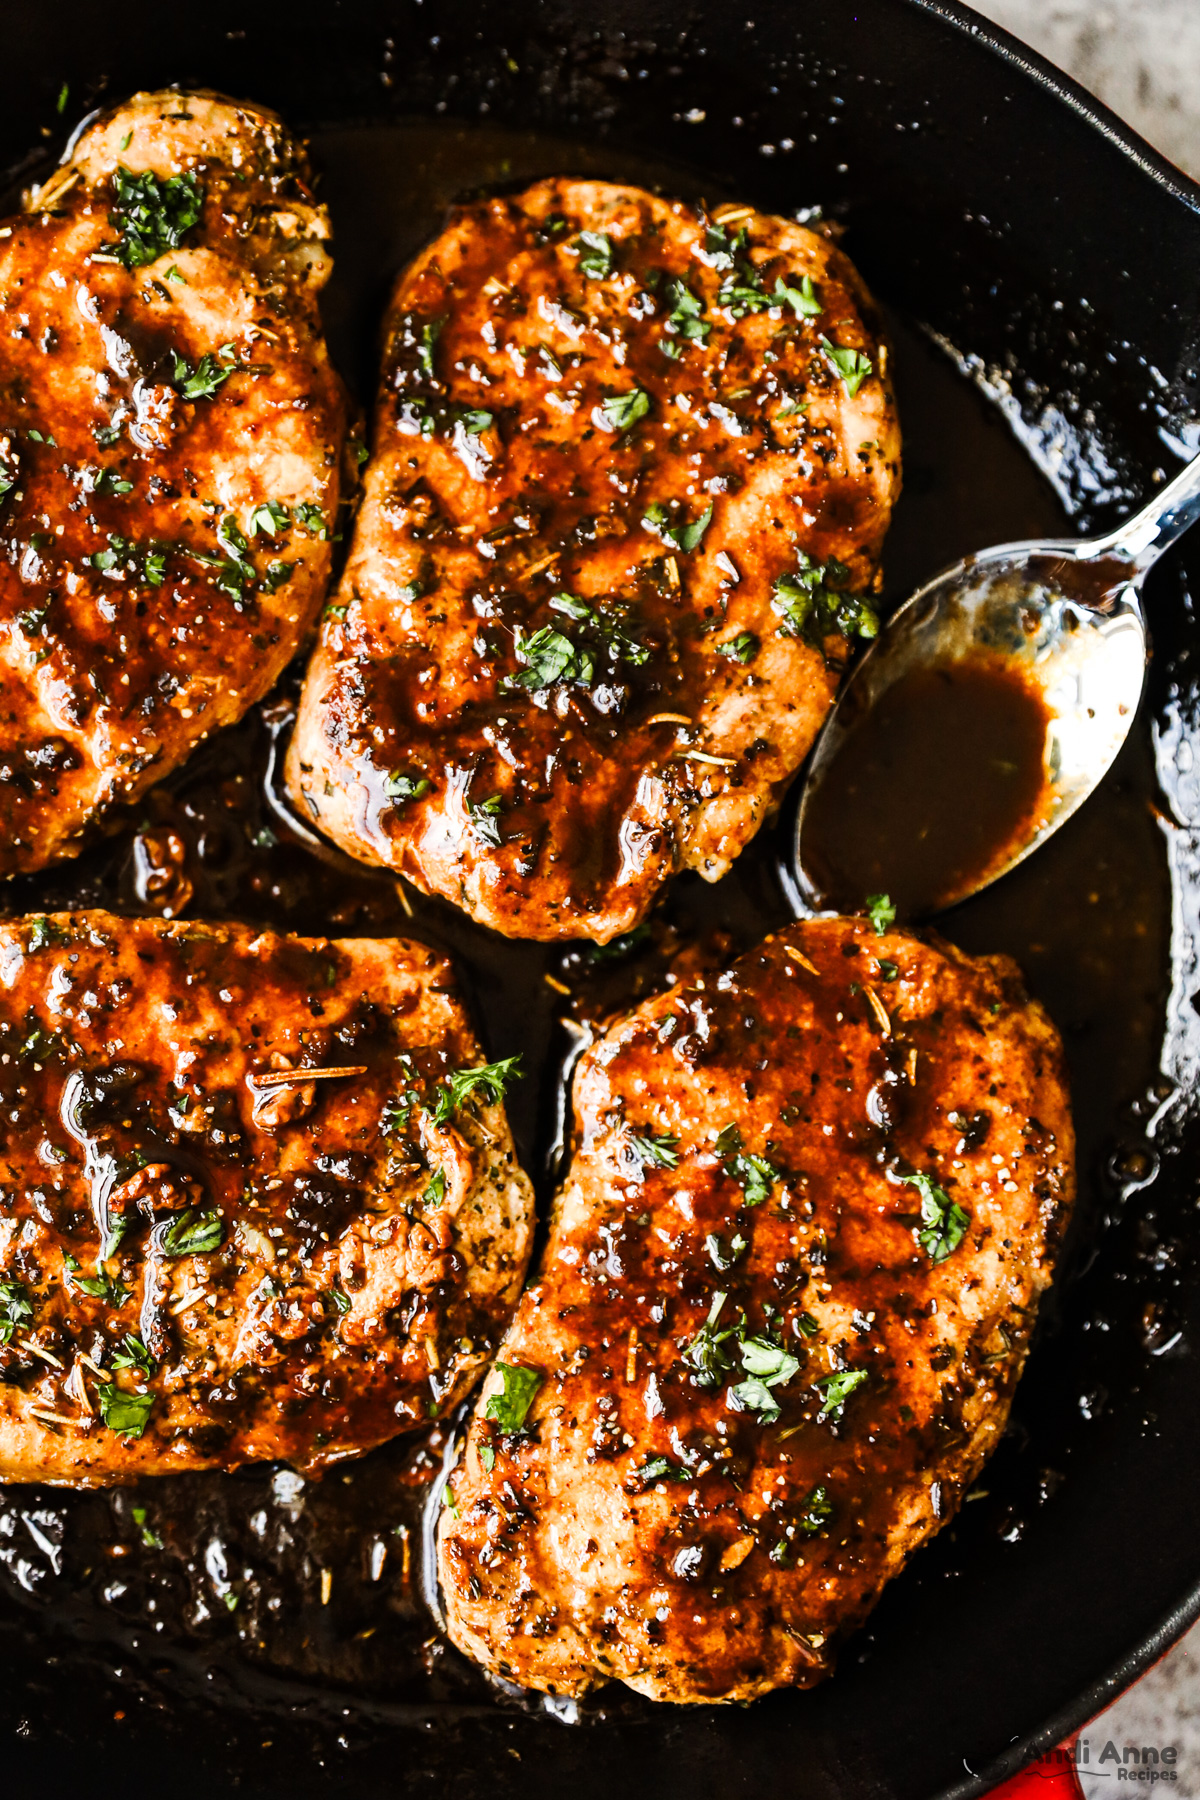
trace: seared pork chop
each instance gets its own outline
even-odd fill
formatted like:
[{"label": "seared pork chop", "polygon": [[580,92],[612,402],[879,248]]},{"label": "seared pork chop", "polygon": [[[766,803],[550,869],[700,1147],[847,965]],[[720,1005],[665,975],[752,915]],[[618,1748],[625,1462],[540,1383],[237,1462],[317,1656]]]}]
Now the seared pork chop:
[{"label": "seared pork chop", "polygon": [[85,827],[168,772],[209,732],[240,717],[269,688],[311,627],[329,576],[344,424],[343,392],[328,363],[315,299],[330,270],[325,212],[312,201],[304,153],[273,115],[201,94],[141,94],[87,128],[68,162],[35,193],[29,212],[0,225],[0,872],[31,870],[79,851]]},{"label": "seared pork chop", "polygon": [[716,881],[762,824],[806,753],[830,704],[850,639],[875,629],[868,602],[899,477],[899,436],[875,310],[852,266],[824,235],[741,206],[707,213],[604,182],[557,180],[464,208],[400,279],[389,314],[372,460],[348,566],[310,667],[287,773],[300,810],[353,856],[393,868],[509,936],[610,938],[635,926],[670,872],[687,866]]},{"label": "seared pork chop", "polygon": [[971,959],[949,946],[846,919],[797,924],[732,967],[647,1001],[587,1051],[574,1082],[576,1146],[538,1276],[523,1297],[473,1421],[440,1523],[440,1569],[451,1636],[462,1649],[507,1680],[566,1695],[615,1677],[652,1698],[693,1702],[750,1698],[782,1684],[812,1685],[831,1670],[836,1647],[918,1545],[950,1517],[1002,1431],[1072,1194],[1073,1140],[1058,1037],[1006,958]]},{"label": "seared pork chop", "polygon": [[530,1242],[532,1200],[500,1106],[508,1066],[484,1065],[443,958],[419,944],[379,940],[305,940],[231,926],[160,923],[86,911],[0,924],[0,1480],[89,1484],[278,1457],[310,1470],[357,1453],[454,1405],[487,1362],[519,1291]]}]

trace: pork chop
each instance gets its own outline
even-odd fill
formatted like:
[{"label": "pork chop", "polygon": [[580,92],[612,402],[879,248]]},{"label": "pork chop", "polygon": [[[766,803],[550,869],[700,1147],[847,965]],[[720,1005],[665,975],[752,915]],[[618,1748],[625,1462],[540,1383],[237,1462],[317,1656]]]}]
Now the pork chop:
[{"label": "pork chop", "polygon": [[811,1686],[832,1669],[836,1647],[918,1545],[950,1518],[1002,1431],[1072,1195],[1073,1140],[1058,1037],[1006,958],[972,959],[944,944],[846,919],[797,924],[717,977],[701,977],[642,1004],[587,1051],[574,1083],[576,1145],[538,1276],[524,1294],[449,1484],[440,1525],[440,1572],[452,1640],[491,1671],[526,1686],[572,1696],[613,1677],[653,1698],[687,1702],[748,1699],[781,1685]]},{"label": "pork chop", "polygon": [[489,1359],[518,1294],[530,1243],[533,1201],[500,1104],[510,1064],[484,1065],[444,958],[423,946],[399,941],[297,939],[230,925],[171,924],[88,911],[0,923],[0,1480],[93,1484],[277,1457],[309,1470],[358,1453],[453,1406]]},{"label": "pork chop", "polygon": [[141,94],[88,127],[67,162],[33,195],[29,211],[0,225],[0,873],[37,869],[81,849],[85,828],[159,779],[211,731],[238,718],[270,687],[309,631],[328,582],[344,426],[343,392],[327,361],[316,297],[330,270],[325,211],[313,202],[304,152],[272,114],[200,94]]},{"label": "pork chop", "polygon": [[372,461],[348,564],[310,666],[288,765],[289,786],[302,812],[353,856],[392,868],[510,937],[608,939],[635,926],[670,873],[686,866],[718,880],[776,804],[827,714],[850,641],[876,629],[869,601],[899,477],[899,439],[883,341],[862,281],[827,236],[743,206],[706,211],[597,181],[556,180],[463,208],[399,280],[388,319]]}]

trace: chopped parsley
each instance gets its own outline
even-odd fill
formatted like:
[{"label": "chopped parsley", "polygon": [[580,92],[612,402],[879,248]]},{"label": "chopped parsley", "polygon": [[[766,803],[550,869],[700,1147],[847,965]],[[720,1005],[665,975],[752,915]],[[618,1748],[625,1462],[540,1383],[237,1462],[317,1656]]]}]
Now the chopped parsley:
[{"label": "chopped parsley", "polygon": [[31,921],[27,946],[29,952],[36,952],[57,945],[62,945],[69,941],[67,933],[45,916],[38,916]]},{"label": "chopped parsley", "polygon": [[641,522],[644,528],[654,533],[670,548],[685,553],[690,553],[699,547],[712,520],[714,508],[711,500],[703,513],[697,519],[686,524],[673,524],[666,506],[656,502],[649,506]]},{"label": "chopped parsley", "polygon": [[894,922],[897,910],[887,894],[877,894],[868,897],[866,904],[866,915],[877,935],[884,936]]},{"label": "chopped parsley", "polygon": [[530,1367],[497,1361],[495,1368],[503,1383],[502,1391],[489,1397],[485,1410],[485,1417],[497,1423],[502,1433],[512,1435],[522,1431],[533,1400],[544,1380],[542,1373]]},{"label": "chopped parsley", "polygon": [[715,1146],[716,1154],[722,1158],[723,1171],[740,1184],[744,1193],[744,1202],[749,1208],[759,1205],[769,1198],[774,1184],[780,1173],[765,1157],[743,1154],[743,1141],[739,1128],[730,1124],[719,1133]]},{"label": "chopped parsley", "polygon": [[569,617],[590,632],[607,652],[614,663],[626,662],[636,666],[642,666],[651,656],[651,650],[628,630],[626,624],[629,608],[618,602],[603,608],[595,607],[574,595],[562,591],[549,601],[551,610]]},{"label": "chopped parsley", "polygon": [[445,1198],[446,1180],[444,1169],[438,1168],[432,1175],[421,1196],[421,1204],[436,1205]]},{"label": "chopped parsley", "polygon": [[152,587],[161,587],[165,579],[169,546],[143,546],[119,534],[109,533],[107,539],[108,547],[84,559],[102,573],[116,577],[127,575]]},{"label": "chopped parsley", "polygon": [[650,411],[650,396],[642,390],[636,388],[626,393],[607,396],[593,411],[593,420],[602,428],[615,433],[629,428]]},{"label": "chopped parsley", "polygon": [[813,317],[819,315],[823,309],[810,276],[804,275],[798,287],[777,279],[770,303],[778,307],[791,306],[797,318]]},{"label": "chopped parsley", "polygon": [[470,830],[477,843],[483,847],[499,847],[503,842],[499,821],[502,804],[501,797],[496,794],[481,801],[469,801],[467,807]]},{"label": "chopped parsley", "polygon": [[801,1504],[804,1509],[796,1521],[797,1527],[807,1535],[816,1535],[829,1521],[833,1515],[833,1508],[824,1485],[816,1485]]},{"label": "chopped parsley", "polygon": [[81,1264],[71,1253],[63,1252],[63,1262],[71,1289],[80,1291],[89,1297],[99,1299],[111,1306],[121,1308],[129,1298],[132,1290],[104,1274],[98,1276],[86,1277],[78,1274]]},{"label": "chopped parsley", "polygon": [[748,1248],[748,1240],[736,1231],[727,1245],[717,1233],[711,1233],[706,1236],[705,1243],[710,1259],[717,1270],[722,1273],[731,1269]]},{"label": "chopped parsley", "polygon": [[831,633],[838,632],[847,639],[858,637],[870,639],[878,635],[878,616],[862,596],[841,592],[841,585],[849,575],[847,567],[834,558],[823,564],[816,563],[803,552],[798,552],[797,571],[779,577],[774,584],[772,606],[781,620],[780,635],[799,638],[819,649]]},{"label": "chopped parsley", "polygon": [[642,1168],[653,1167],[674,1170],[678,1165],[678,1138],[670,1134],[651,1134],[644,1135],[630,1134],[629,1145]]},{"label": "chopped parsley", "polygon": [[146,1347],[140,1335],[131,1332],[125,1334],[122,1346],[116,1350],[112,1360],[114,1370],[130,1369],[149,1377],[155,1373],[158,1365]]},{"label": "chopped parsley", "polygon": [[633,1472],[639,1478],[643,1487],[647,1487],[660,1480],[680,1482],[690,1480],[690,1471],[672,1461],[663,1454],[649,1458]]},{"label": "chopped parsley", "polygon": [[569,246],[577,253],[580,272],[592,279],[604,279],[612,273],[614,254],[612,242],[606,234],[584,231]]},{"label": "chopped parsley", "polygon": [[822,1420],[828,1419],[835,1422],[841,1418],[845,1405],[851,1394],[868,1381],[868,1371],[861,1369],[835,1372],[818,1379],[813,1385],[823,1398],[818,1418]]},{"label": "chopped parsley", "polygon": [[504,1100],[509,1082],[521,1078],[520,1054],[477,1067],[459,1069],[444,1077],[432,1117],[436,1125],[446,1125],[468,1100],[477,1094],[487,1103],[499,1104]]},{"label": "chopped parsley", "polygon": [[307,534],[320,540],[328,540],[329,532],[328,523],[320,507],[306,502],[293,507],[293,518],[297,526]]},{"label": "chopped parsley", "polygon": [[494,417],[491,412],[480,409],[456,408],[453,412],[453,418],[456,424],[461,425],[468,435],[477,436],[487,430],[493,425]]},{"label": "chopped parsley", "polygon": [[523,666],[518,673],[507,678],[506,684],[533,692],[543,691],[559,683],[573,683],[590,687],[595,675],[595,660],[590,652],[553,627],[547,626],[528,636],[517,626],[514,641],[516,653]]},{"label": "chopped parsley", "polygon": [[970,1217],[929,1174],[919,1172],[902,1177],[903,1181],[917,1189],[921,1199],[920,1215],[923,1227],[918,1234],[918,1241],[935,1265],[945,1261],[959,1246],[970,1223]]},{"label": "chopped parsley", "polygon": [[682,338],[703,343],[711,331],[711,325],[704,321],[702,301],[690,290],[684,280],[672,279],[667,282],[666,296],[672,308],[665,322],[667,331]]},{"label": "chopped parsley", "polygon": [[418,347],[418,366],[421,373],[427,380],[434,381],[436,377],[434,355],[436,344],[445,323],[444,318],[434,321],[429,321],[422,327]]},{"label": "chopped parsley", "polygon": [[341,1287],[336,1284],[326,1291],[326,1297],[332,1305],[336,1314],[342,1317],[351,1311],[352,1303],[350,1298]]},{"label": "chopped parsley", "polygon": [[800,1369],[800,1361],[775,1340],[765,1335],[741,1335],[739,1342],[739,1351],[747,1379],[730,1389],[729,1400],[735,1410],[755,1412],[762,1423],[770,1423],[779,1417],[781,1410],[772,1390],[788,1382]]},{"label": "chopped parsley", "polygon": [[881,979],[887,982],[896,981],[900,972],[897,964],[889,960],[880,958],[877,964],[879,974]]},{"label": "chopped parsley", "polygon": [[110,223],[121,233],[117,243],[101,246],[106,253],[114,253],[129,271],[152,263],[169,250],[177,249],[188,231],[200,220],[205,190],[195,177],[187,173],[161,180],[150,170],[136,175],[121,165],[113,175],[114,209],[109,215]]},{"label": "chopped parsley", "polygon": [[257,505],[252,511],[247,522],[247,537],[252,538],[259,534],[270,536],[279,536],[289,527],[289,509],[281,503],[268,501]]},{"label": "chopped parsley", "polygon": [[394,802],[403,803],[421,798],[431,790],[432,784],[427,777],[413,775],[403,771],[393,771],[387,778],[385,785],[386,796]]},{"label": "chopped parsley", "polygon": [[225,1228],[219,1213],[190,1208],[170,1223],[162,1236],[160,1246],[162,1254],[169,1257],[208,1254],[218,1249],[224,1240]]},{"label": "chopped parsley", "polygon": [[836,346],[823,334],[818,341],[829,363],[843,382],[848,397],[853,398],[866,378],[872,374],[874,366],[869,356],[860,350]]},{"label": "chopped parsley", "polygon": [[96,1391],[103,1423],[112,1431],[130,1439],[139,1439],[144,1433],[155,1398],[152,1393],[129,1394],[114,1384],[97,1384]]},{"label": "chopped parsley", "polygon": [[193,370],[178,352],[172,352],[172,382],[182,397],[188,400],[212,398],[233,372],[234,367],[228,346],[223,346],[219,357],[206,352]]},{"label": "chopped parsley", "polygon": [[716,645],[717,654],[744,665],[754,660],[760,648],[760,641],[752,632],[741,632],[735,637]]},{"label": "chopped parsley", "polygon": [[11,1279],[2,1279],[0,1283],[0,1342],[11,1344],[15,1331],[28,1329],[33,1318],[33,1308],[26,1289],[21,1282]]},{"label": "chopped parsley", "polygon": [[701,1388],[711,1388],[719,1385],[724,1373],[733,1366],[733,1351],[726,1347],[727,1341],[737,1335],[739,1327],[735,1324],[719,1330],[718,1323],[727,1295],[724,1291],[716,1291],[706,1320],[682,1351],[682,1361],[691,1371],[694,1385]]}]

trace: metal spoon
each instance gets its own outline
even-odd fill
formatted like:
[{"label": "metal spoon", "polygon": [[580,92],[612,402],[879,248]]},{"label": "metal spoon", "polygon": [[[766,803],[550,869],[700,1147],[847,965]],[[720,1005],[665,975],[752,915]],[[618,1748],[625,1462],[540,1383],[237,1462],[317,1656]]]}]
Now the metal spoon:
[{"label": "metal spoon", "polygon": [[794,862],[802,897],[812,907],[828,902],[806,858],[805,830],[813,800],[843,743],[894,683],[919,665],[944,667],[974,653],[1018,659],[1023,676],[1039,687],[1049,716],[1044,769],[1047,800],[1023,841],[1014,841],[981,874],[939,892],[936,911],[965,899],[1022,861],[1082,805],[1108,770],[1132,726],[1150,653],[1139,593],[1146,574],[1162,553],[1200,517],[1200,460],[1198,456],[1144,508],[1107,536],[1073,541],[1018,542],[981,551],[942,571],[897,610],[851,675],[818,740],[795,823]]}]

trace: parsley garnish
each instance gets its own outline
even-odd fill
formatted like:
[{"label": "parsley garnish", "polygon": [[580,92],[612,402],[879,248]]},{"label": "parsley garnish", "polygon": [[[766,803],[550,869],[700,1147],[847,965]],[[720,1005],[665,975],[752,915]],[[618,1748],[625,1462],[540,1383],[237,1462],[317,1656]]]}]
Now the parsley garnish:
[{"label": "parsley garnish", "polygon": [[606,234],[582,231],[570,247],[577,252],[579,270],[591,279],[604,279],[612,273],[614,250],[611,241]]},{"label": "parsley garnish", "polygon": [[108,574],[127,574],[154,587],[162,586],[165,578],[168,549],[141,546],[132,540],[111,532],[107,537],[108,549],[93,553],[88,561],[100,572]]},{"label": "parsley garnish", "polygon": [[192,174],[173,176],[161,183],[151,170],[135,175],[121,165],[113,176],[115,206],[109,220],[121,233],[117,244],[101,246],[106,251],[114,252],[129,270],[151,264],[167,251],[178,248],[187,232],[200,220],[205,190]]},{"label": "parsley garnish", "polygon": [[724,1172],[743,1186],[744,1202],[748,1207],[757,1206],[769,1198],[774,1183],[780,1174],[764,1157],[743,1154],[743,1141],[739,1128],[730,1124],[719,1133],[715,1146],[716,1153],[722,1158]]},{"label": "parsley garnish", "polygon": [[501,797],[497,794],[478,802],[469,801],[467,807],[470,829],[477,843],[484,847],[499,847],[503,842],[499,824],[499,817],[502,805]]},{"label": "parsley garnish", "polygon": [[492,413],[486,410],[460,408],[455,410],[453,415],[455,422],[461,424],[469,435],[477,436],[491,427],[494,421]]},{"label": "parsley garnish", "polygon": [[816,1485],[802,1503],[804,1510],[796,1521],[797,1527],[807,1535],[815,1535],[826,1525],[833,1515],[833,1508],[828,1496],[826,1488],[822,1485]]},{"label": "parsley garnish", "polygon": [[713,504],[711,500],[703,513],[696,520],[686,524],[672,524],[666,507],[657,502],[650,505],[641,522],[644,528],[658,535],[664,544],[675,550],[686,553],[694,551],[702,542],[713,516]]},{"label": "parsley garnish", "polygon": [[549,603],[551,610],[563,614],[585,627],[608,652],[612,660],[642,666],[649,658],[652,651],[626,628],[625,622],[629,608],[616,602],[603,609],[592,606],[575,595],[564,592],[553,597]]},{"label": "parsley garnish", "polygon": [[326,1291],[326,1296],[332,1305],[336,1314],[343,1316],[351,1311],[352,1303],[350,1298],[341,1287],[336,1284]]},{"label": "parsley garnish", "polygon": [[534,1398],[544,1379],[540,1371],[521,1365],[512,1365],[498,1360],[494,1367],[504,1383],[502,1392],[489,1397],[485,1410],[485,1418],[497,1422],[502,1433],[512,1436],[522,1430]]},{"label": "parsley garnish", "polygon": [[666,296],[671,305],[672,309],[665,322],[668,331],[685,339],[703,342],[711,332],[711,326],[703,320],[703,306],[701,301],[682,280],[672,279],[667,282]]},{"label": "parsley garnish", "polygon": [[432,1175],[429,1182],[421,1195],[421,1204],[438,1204],[445,1197],[446,1179],[444,1170],[439,1168]]},{"label": "parsley garnish", "polygon": [[194,369],[190,369],[186,359],[176,352],[172,352],[173,366],[172,381],[184,399],[194,400],[212,397],[233,372],[233,362],[225,360],[225,350],[222,349],[222,360],[210,353],[205,353]]},{"label": "parsley garnish", "polygon": [[804,275],[798,288],[777,279],[771,299],[772,305],[781,306],[790,305],[798,318],[817,316],[823,310],[810,276]]},{"label": "parsley garnish", "polygon": [[899,975],[899,968],[897,964],[889,960],[880,958],[877,964],[879,974],[882,980],[889,982],[896,980]]},{"label": "parsley garnish", "polygon": [[329,535],[328,524],[321,509],[313,503],[301,503],[293,509],[293,517],[296,525],[308,535],[325,541]]},{"label": "parsley garnish", "polygon": [[840,592],[840,585],[849,575],[848,569],[834,558],[823,564],[816,563],[803,552],[798,552],[798,570],[777,578],[773,591],[773,609],[781,619],[780,634],[798,638],[820,649],[828,635],[835,631],[848,639],[856,636],[871,640],[878,634],[878,617],[862,596]]},{"label": "parsley garnish", "polygon": [[650,411],[650,397],[644,391],[636,388],[627,393],[608,396],[593,412],[593,420],[604,429],[614,432],[620,432],[630,427]]},{"label": "parsley garnish", "polygon": [[735,265],[737,255],[744,249],[747,239],[745,227],[741,228],[733,237],[728,237],[720,225],[710,224],[706,226],[703,254],[703,260],[717,270],[731,270]]},{"label": "parsley garnish", "polygon": [[68,934],[46,917],[40,916],[31,920],[27,947],[30,952],[37,952],[52,946],[64,944],[68,941]]},{"label": "parsley garnish", "polygon": [[516,631],[514,641],[516,654],[524,666],[519,673],[507,678],[507,684],[535,692],[543,691],[561,682],[590,686],[595,676],[595,660],[587,649],[576,646],[569,637],[548,625],[527,637],[519,626]]},{"label": "parsley garnish", "polygon": [[727,1340],[737,1335],[738,1325],[731,1325],[722,1330],[717,1330],[717,1323],[727,1296],[724,1291],[716,1291],[706,1320],[682,1351],[682,1360],[692,1371],[693,1384],[702,1388],[712,1388],[718,1385],[723,1375],[733,1364],[733,1353],[725,1347]]},{"label": "parsley garnish", "polygon": [[921,1198],[921,1217],[924,1227],[918,1234],[918,1241],[934,1264],[942,1263],[958,1248],[970,1223],[970,1217],[929,1174],[918,1172],[901,1178],[904,1182],[917,1188]]},{"label": "parsley garnish", "polygon": [[129,1299],[132,1290],[120,1282],[112,1279],[105,1275],[86,1277],[79,1274],[80,1263],[72,1254],[63,1252],[63,1261],[71,1289],[77,1289],[90,1297],[102,1300],[107,1304],[119,1308]]},{"label": "parsley garnish", "polygon": [[111,1430],[129,1439],[138,1439],[143,1435],[154,1403],[154,1394],[128,1394],[114,1384],[98,1384],[96,1391],[103,1423]]},{"label": "parsley garnish", "polygon": [[754,660],[760,647],[760,640],[751,632],[742,632],[732,639],[727,640],[716,646],[717,654],[745,665]]},{"label": "parsley garnish", "polygon": [[398,804],[421,798],[431,790],[432,783],[426,778],[415,776],[402,771],[394,771],[388,776],[385,786],[387,797]]},{"label": "parsley garnish", "polygon": [[633,1472],[639,1478],[643,1487],[647,1487],[660,1480],[666,1480],[680,1482],[691,1479],[689,1470],[674,1463],[665,1456],[659,1455],[648,1459]]},{"label": "parsley garnish", "polygon": [[287,529],[289,522],[289,514],[286,506],[275,502],[264,502],[255,507],[250,514],[247,524],[247,534],[250,539],[261,533],[267,536],[278,536]]},{"label": "parsley garnish", "polygon": [[735,1232],[727,1246],[718,1234],[711,1233],[706,1236],[705,1243],[710,1259],[717,1270],[724,1273],[736,1263],[748,1248],[748,1240],[739,1233]]},{"label": "parsley garnish", "polygon": [[866,378],[873,373],[873,364],[870,358],[860,350],[836,346],[826,337],[822,335],[819,341],[829,363],[843,382],[848,397],[853,398]]},{"label": "parsley garnish", "polygon": [[169,1257],[206,1254],[217,1250],[224,1240],[225,1231],[224,1222],[216,1212],[189,1209],[170,1223],[161,1240],[161,1253]]},{"label": "parsley garnish", "polygon": [[140,1335],[133,1333],[126,1333],[122,1345],[112,1357],[114,1370],[131,1369],[137,1371],[148,1377],[152,1376],[157,1368],[157,1363],[147,1349]]},{"label": "parsley garnish", "polygon": [[422,374],[430,381],[436,380],[434,357],[435,346],[445,323],[444,319],[428,322],[422,327],[418,349],[418,366]]},{"label": "parsley garnish", "polygon": [[434,1124],[443,1125],[476,1093],[491,1104],[500,1104],[505,1096],[509,1082],[521,1078],[520,1054],[474,1068],[459,1069],[444,1077],[433,1114]]},{"label": "parsley garnish", "polygon": [[897,910],[887,894],[877,894],[868,897],[866,904],[866,914],[877,935],[885,935],[894,922]]},{"label": "parsley garnish", "polygon": [[868,1380],[868,1371],[861,1369],[835,1372],[817,1380],[813,1385],[822,1396],[822,1405],[818,1417],[821,1421],[827,1419],[836,1422],[841,1418],[846,1403],[851,1394]]},{"label": "parsley garnish", "polygon": [[762,1423],[770,1423],[779,1417],[781,1409],[771,1390],[786,1383],[799,1371],[800,1361],[783,1348],[781,1344],[765,1335],[742,1336],[738,1344],[742,1363],[748,1378],[731,1389],[729,1398],[736,1411],[755,1411]]},{"label": "parsley garnish", "polygon": [[631,1134],[629,1141],[630,1147],[642,1168],[653,1167],[672,1169],[678,1166],[678,1138],[670,1134],[651,1134],[642,1135]]},{"label": "parsley garnish", "polygon": [[15,1331],[28,1329],[33,1317],[33,1308],[24,1285],[16,1280],[5,1279],[0,1281],[0,1341],[10,1345]]}]

